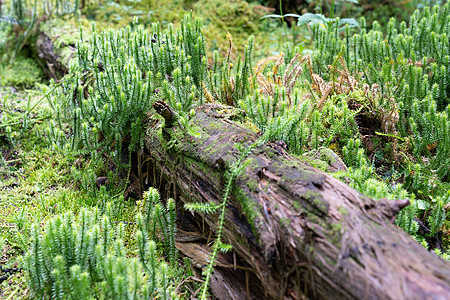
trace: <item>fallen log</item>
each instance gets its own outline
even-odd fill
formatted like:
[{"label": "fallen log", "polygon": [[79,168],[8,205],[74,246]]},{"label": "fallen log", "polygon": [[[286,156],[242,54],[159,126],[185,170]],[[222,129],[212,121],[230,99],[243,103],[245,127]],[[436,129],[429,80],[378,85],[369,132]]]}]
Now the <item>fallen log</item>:
[{"label": "fallen log", "polygon": [[[312,167],[292,156],[275,144],[267,143],[246,157],[244,171],[235,180],[226,211],[226,219],[222,234],[224,242],[233,245],[233,253],[221,255],[216,265],[212,286],[213,294],[220,299],[241,299],[244,294],[249,299],[442,299],[450,297],[450,264],[424,248],[391,222],[396,213],[403,207],[409,204],[408,200],[391,201],[370,199],[329,175]],[[196,214],[193,221],[190,213],[183,210],[184,202],[208,202],[221,203],[226,179],[225,174],[241,155],[240,149],[247,148],[259,138],[257,134],[239,124],[239,115],[230,113],[230,107],[210,106],[200,107],[186,129],[179,124],[173,111],[160,100],[153,106],[166,121],[152,121],[147,134],[140,167],[143,180],[159,187],[164,194],[177,198],[180,228],[201,231],[195,247],[178,243],[179,249],[201,266],[207,264],[208,231],[217,232],[218,213]]]},{"label": "fallen log", "polygon": [[29,46],[36,60],[40,65],[45,75],[49,78],[57,80],[62,78],[68,72],[69,66],[69,61],[76,55],[76,49],[75,45],[79,35],[76,29],[61,20],[56,19],[45,22],[47,21],[39,20],[37,27],[37,31],[34,38],[29,40],[33,42]]},{"label": "fallen log", "polygon": [[48,78],[59,79],[63,77],[67,71],[67,67],[61,63],[61,58],[54,48],[53,43],[48,35],[43,32],[40,32],[35,45],[35,51],[37,54],[37,60],[40,64],[44,72]]}]

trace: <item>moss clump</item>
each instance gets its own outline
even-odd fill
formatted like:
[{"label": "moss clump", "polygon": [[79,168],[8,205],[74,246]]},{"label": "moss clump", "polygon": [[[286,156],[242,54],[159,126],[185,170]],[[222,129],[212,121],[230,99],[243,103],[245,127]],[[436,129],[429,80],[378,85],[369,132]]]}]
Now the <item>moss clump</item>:
[{"label": "moss clump", "polygon": [[240,0],[232,1],[210,0],[201,0],[194,4],[194,14],[200,16],[206,20],[207,27],[204,31],[208,41],[212,41],[212,48],[217,48],[224,47],[229,44],[226,38],[226,33],[230,32],[233,37],[240,39],[233,41],[240,51],[249,36],[257,32],[258,28],[258,21],[261,15],[254,10],[251,4],[245,1]]},{"label": "moss clump", "polygon": [[344,163],[340,157],[331,149],[323,147],[318,148],[320,149],[315,149],[298,157],[299,159],[305,162],[318,169],[328,173],[331,173],[339,171],[348,171]]},{"label": "moss clump", "polygon": [[246,182],[248,183],[246,183],[250,190],[253,191],[258,191],[259,187],[258,189],[258,183],[255,178],[251,178]]},{"label": "moss clump", "polygon": [[0,66],[0,79],[1,85],[18,87],[19,88],[28,88],[33,87],[35,83],[40,81],[43,75],[42,71],[37,63],[33,59],[20,56],[9,66]]},{"label": "moss clump", "polygon": [[338,211],[341,215],[346,216],[349,214],[348,210],[344,207],[340,206],[339,205]]},{"label": "moss clump", "polygon": [[324,161],[320,159],[315,159],[310,157],[306,155],[304,155],[300,157],[300,159],[308,163],[313,167],[325,172],[327,171],[328,166],[327,162]]},{"label": "moss clump", "polygon": [[236,185],[233,189],[233,193],[236,198],[241,206],[242,210],[250,225],[254,234],[256,235],[255,226],[255,220],[259,215],[260,217],[260,211],[256,203],[247,197],[246,192]]},{"label": "moss clump", "polygon": [[290,227],[291,220],[286,218],[281,218],[279,221],[281,226],[286,228],[289,229]]}]

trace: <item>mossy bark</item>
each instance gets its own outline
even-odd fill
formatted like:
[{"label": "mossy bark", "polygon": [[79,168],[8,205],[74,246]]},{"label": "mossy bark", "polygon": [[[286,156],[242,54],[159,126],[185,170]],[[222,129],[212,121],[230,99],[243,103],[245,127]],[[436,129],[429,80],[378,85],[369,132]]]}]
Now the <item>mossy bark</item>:
[{"label": "mossy bark", "polygon": [[46,33],[40,32],[34,46],[34,49],[37,55],[36,59],[41,66],[48,78],[59,79],[65,75],[67,71],[67,67],[61,63],[61,58],[54,49],[54,45],[52,41]]},{"label": "mossy bark", "polygon": [[[285,152],[282,148],[269,143],[253,151],[246,160],[245,171],[235,179],[232,195],[228,202],[225,225],[223,229],[223,241],[233,245],[233,253],[220,256],[212,283],[212,290],[218,298],[227,299],[243,297],[273,299],[279,298],[290,299],[312,298],[321,299],[445,299],[450,293],[450,264],[425,249],[392,223],[395,213],[407,204],[407,200],[394,201],[384,200],[376,201],[364,196],[336,179],[303,163]],[[195,215],[194,223],[190,213],[184,212],[183,204],[189,202],[208,202],[221,203],[226,179],[225,175],[241,155],[238,149],[248,147],[259,138],[255,133],[226,118],[222,118],[208,109],[199,109],[186,128],[173,121],[168,129],[161,123],[153,123],[146,138],[145,149],[146,160],[149,165],[143,167],[153,171],[147,174],[162,191],[177,199],[180,227],[183,231],[179,238],[178,248],[201,265],[206,264],[207,256],[196,250],[188,251],[181,241],[185,231],[197,232],[197,246],[208,252],[209,233],[217,231],[218,213]],[[160,126],[165,134],[157,133]]]},{"label": "mossy bark", "polygon": [[79,32],[73,21],[69,21],[65,22],[59,19],[53,19],[51,20],[40,20],[38,23],[36,32],[33,34],[33,38],[30,38],[28,46],[32,51],[33,56],[41,67],[47,78],[51,78],[56,80],[60,79],[67,74],[69,67],[69,61],[75,56],[76,52],[75,44],[79,37]]}]

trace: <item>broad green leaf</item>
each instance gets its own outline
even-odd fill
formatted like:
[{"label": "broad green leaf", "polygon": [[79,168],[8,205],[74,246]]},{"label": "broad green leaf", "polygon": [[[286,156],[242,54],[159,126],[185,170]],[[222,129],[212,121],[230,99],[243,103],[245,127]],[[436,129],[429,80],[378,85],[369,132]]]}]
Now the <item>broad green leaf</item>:
[{"label": "broad green leaf", "polygon": [[326,19],[323,15],[319,14],[306,13],[300,17],[299,17],[297,25],[300,26],[306,24],[310,22],[318,22],[323,23],[327,21],[327,17]]},{"label": "broad green leaf", "polygon": [[417,200],[417,204],[419,209],[422,210],[427,210],[429,206],[429,203],[426,201],[421,200]]},{"label": "broad green leaf", "polygon": [[345,19],[340,19],[339,22],[339,26],[347,24],[349,24],[350,27],[360,27],[360,25],[358,21],[357,21],[353,18],[343,18]]}]

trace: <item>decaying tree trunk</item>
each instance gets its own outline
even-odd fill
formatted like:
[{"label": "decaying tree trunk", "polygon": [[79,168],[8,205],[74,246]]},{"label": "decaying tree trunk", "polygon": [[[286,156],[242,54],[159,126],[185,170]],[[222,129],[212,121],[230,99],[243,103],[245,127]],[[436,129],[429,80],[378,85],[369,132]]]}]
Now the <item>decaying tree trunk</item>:
[{"label": "decaying tree trunk", "polygon": [[43,70],[47,77],[55,79],[58,79],[64,76],[67,71],[67,67],[61,63],[61,58],[57,53],[54,48],[53,43],[48,35],[44,32],[40,32],[35,45],[35,51],[38,57],[37,61],[40,63]]},{"label": "decaying tree trunk", "polygon": [[56,80],[62,78],[68,71],[68,63],[75,55],[76,49],[74,44],[67,44],[67,42],[57,41],[63,35],[73,35],[73,32],[66,32],[62,29],[58,36],[53,33],[42,30],[44,22],[39,21],[37,26],[38,28],[35,38],[29,40],[33,43],[29,45],[33,52],[34,57],[41,67],[46,76]]},{"label": "decaying tree trunk", "polygon": [[[216,297],[223,299],[302,299],[306,298],[323,299],[450,299],[450,264],[424,248],[392,223],[394,215],[410,202],[406,200],[393,201],[385,200],[376,201],[362,195],[338,180],[312,167],[289,155],[277,145],[267,144],[252,152],[246,160],[244,171],[235,180],[232,196],[228,203],[222,241],[233,245],[233,253],[220,256],[212,282],[212,290]],[[259,136],[231,120],[230,109],[217,106],[200,107],[189,123],[189,128],[182,127],[176,120],[171,110],[161,101],[153,106],[165,119],[166,127],[154,120],[148,132],[143,157],[143,181],[150,182],[178,200],[180,231],[177,247],[199,265],[207,264],[209,246],[213,237],[208,235],[208,229],[216,233],[219,213],[196,215],[183,211],[183,204],[189,202],[208,202],[221,203],[226,179],[224,175],[240,156],[239,148],[248,148]],[[161,135],[156,129],[163,126]]]}]

